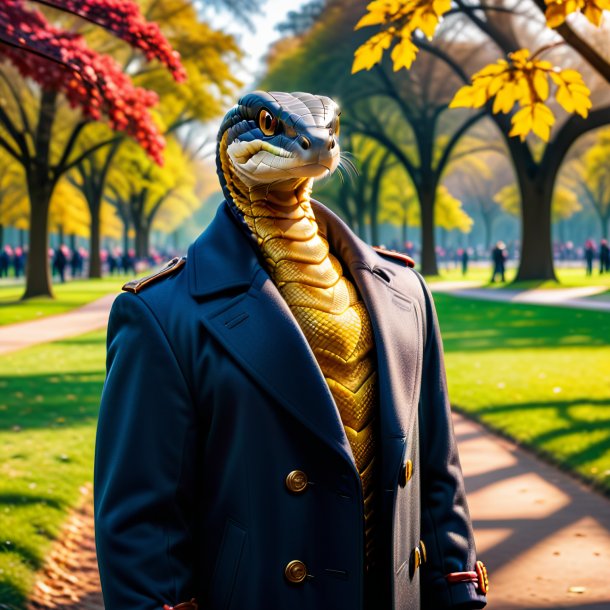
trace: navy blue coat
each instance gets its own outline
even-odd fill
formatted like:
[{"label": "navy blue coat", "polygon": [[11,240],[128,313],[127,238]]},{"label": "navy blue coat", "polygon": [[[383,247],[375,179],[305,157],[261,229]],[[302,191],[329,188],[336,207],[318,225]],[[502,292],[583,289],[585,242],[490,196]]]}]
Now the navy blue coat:
[{"label": "navy blue coat", "polygon": [[[361,484],[337,408],[305,337],[263,266],[259,253],[224,202],[212,223],[190,247],[184,267],[136,293],[123,292],[113,303],[108,329],[107,375],[102,396],[96,442],[94,482],[95,533],[102,588],[107,610],[156,610],[195,598],[201,610],[358,610],[362,609],[363,516]],[[318,224],[359,290],[371,316],[376,344],[380,390],[383,567],[386,587],[379,610],[481,608],[486,600],[473,583],[447,583],[446,573],[474,570],[475,550],[450,415],[441,339],[433,299],[421,275],[401,262],[380,255],[354,235],[342,221],[320,203],[311,202]],[[290,493],[285,483],[288,472],[305,471],[309,481],[304,493]],[[292,559],[304,562],[308,575],[302,583],[288,582],[284,569]],[[414,554],[423,539],[428,560],[417,570]],[[404,476],[407,459],[413,463],[413,477]]]}]

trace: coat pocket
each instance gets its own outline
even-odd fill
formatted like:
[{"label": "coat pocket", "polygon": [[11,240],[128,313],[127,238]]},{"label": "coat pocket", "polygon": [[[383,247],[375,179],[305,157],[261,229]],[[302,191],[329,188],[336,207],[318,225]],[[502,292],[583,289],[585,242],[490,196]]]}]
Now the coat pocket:
[{"label": "coat pocket", "polygon": [[231,519],[227,519],[224,530],[211,582],[210,595],[211,606],[208,610],[228,610],[234,590],[246,536],[246,532],[241,526]]}]

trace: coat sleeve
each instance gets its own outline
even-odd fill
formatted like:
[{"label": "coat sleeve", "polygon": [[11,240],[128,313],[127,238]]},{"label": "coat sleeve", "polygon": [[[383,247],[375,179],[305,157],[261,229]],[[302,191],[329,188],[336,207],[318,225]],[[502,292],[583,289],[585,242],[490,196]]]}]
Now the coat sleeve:
[{"label": "coat sleeve", "polygon": [[425,297],[427,337],[424,352],[420,406],[420,450],[422,497],[421,501],[422,537],[426,548],[427,560],[421,569],[422,589],[422,608],[465,610],[483,608],[486,604],[486,597],[474,582],[450,582],[451,577],[458,579],[476,571],[476,552],[471,522],[465,494],[464,484],[453,427],[445,370],[443,345],[435,305],[431,293],[422,276],[416,272],[422,285]]},{"label": "coat sleeve", "polygon": [[171,606],[191,600],[193,592],[192,566],[193,478],[196,423],[194,406],[188,386],[168,340],[153,312],[141,296],[123,292],[113,303],[108,326],[106,376],[102,394],[96,438],[94,470],[94,508],[96,548],[105,607],[114,610],[162,610],[165,603]]}]

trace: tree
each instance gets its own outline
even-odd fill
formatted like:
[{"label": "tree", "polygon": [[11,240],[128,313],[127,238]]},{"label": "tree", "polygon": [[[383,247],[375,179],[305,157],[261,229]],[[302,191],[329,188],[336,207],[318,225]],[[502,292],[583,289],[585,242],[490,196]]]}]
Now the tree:
[{"label": "tree", "polygon": [[4,246],[4,228],[7,226],[14,226],[18,223],[22,225],[27,216],[27,194],[24,187],[24,182],[23,171],[20,165],[5,151],[0,148],[0,252]]},{"label": "tree", "polygon": [[497,192],[507,184],[507,180],[514,180],[513,176],[506,172],[505,150],[500,154],[496,151],[487,153],[483,151],[476,155],[468,155],[456,162],[451,173],[445,182],[449,187],[468,207],[472,205],[481,217],[484,229],[484,237],[483,242],[487,250],[491,248],[493,228],[497,220],[502,214],[502,208],[494,198]]},{"label": "tree", "polygon": [[[161,162],[164,142],[149,110],[157,103],[157,95],[151,91],[135,87],[129,77],[110,56],[98,54],[88,46],[83,36],[52,25],[41,12],[27,9],[23,0],[6,0],[0,6],[0,40],[6,44],[0,46],[0,52],[25,78],[30,78],[41,87],[36,122],[31,121],[15,86],[5,74],[1,73],[4,97],[11,101],[0,108],[0,145],[24,167],[30,202],[30,238],[26,288],[23,298],[52,294],[47,258],[49,208],[54,189],[63,175],[75,167],[90,154],[115,140],[98,142],[88,150],[75,154],[75,148],[82,133],[89,122],[104,118],[111,128],[134,137],[155,161]],[[137,5],[132,0],[118,0],[110,5],[107,0],[61,0],[44,3],[68,11],[104,27],[144,54],[147,59],[155,58],[168,68],[178,81],[186,77],[179,58],[156,26],[143,18]],[[52,141],[60,96],[64,96],[71,106],[80,108],[82,117],[62,142]]]},{"label": "tree", "polygon": [[[588,40],[565,19],[570,14],[581,10],[591,24],[600,27],[602,18],[602,10],[610,6],[606,0],[577,3],[548,0],[533,0],[534,11],[542,12],[546,21],[545,38],[553,39],[532,53],[521,45],[513,21],[506,16],[516,12],[497,1],[483,5],[466,0],[443,1],[381,0],[370,3],[367,12],[355,27],[375,26],[381,28],[356,51],[353,70],[370,69],[380,61],[385,51],[392,47],[391,56],[395,69],[411,68],[420,48],[442,58],[465,82],[452,99],[452,106],[487,107],[506,140],[516,170],[522,202],[522,248],[520,264],[516,279],[555,279],[551,239],[551,213],[554,187],[560,167],[571,145],[583,134],[610,121],[610,106],[604,104],[590,112],[590,92],[579,71],[540,58],[540,54],[568,45],[577,52],[606,84],[610,82],[610,62],[595,46],[592,35]],[[457,13],[475,26],[499,48],[505,56],[494,64],[486,64],[470,78],[462,67],[450,56],[417,35],[419,30],[429,38],[434,35],[443,16]],[[553,128],[555,116],[551,103],[549,82],[554,85],[554,102],[572,115]],[[531,131],[549,142],[540,155],[529,142],[527,136]],[[444,30],[455,27],[455,19],[445,21]],[[527,32],[528,27],[521,27],[520,33]],[[515,105],[521,108],[514,113]]]},{"label": "tree", "polygon": [[610,238],[610,167],[609,163],[610,153],[610,129],[601,129],[596,135],[594,143],[585,154],[583,158],[574,160],[572,164],[576,175],[574,185],[594,211],[600,224],[602,238],[606,239]]},{"label": "tree", "polygon": [[[443,61],[431,54],[425,57],[405,78],[393,73],[387,61],[377,64],[373,70],[351,77],[348,68],[355,49],[364,37],[359,33],[354,36],[349,17],[365,7],[365,0],[334,0],[329,3],[321,19],[306,36],[301,36],[298,47],[281,58],[276,57],[264,81],[264,86],[282,88],[309,87],[337,98],[343,107],[343,125],[352,133],[376,140],[381,147],[390,151],[392,156],[407,172],[416,190],[421,209],[422,227],[422,250],[421,271],[426,274],[437,274],[434,227],[434,208],[440,183],[460,139],[484,116],[483,111],[471,116],[464,112],[460,116],[450,112],[451,120],[446,115],[452,92],[460,83],[459,79]],[[469,43],[465,45],[455,39],[447,38],[439,43],[444,50],[467,64],[475,54],[486,56],[487,50]],[[332,54],[324,52],[331,44],[334,50]]]},{"label": "tree", "polygon": [[[156,111],[166,136],[180,130],[193,121],[205,121],[221,112],[225,98],[234,96],[235,88],[241,84],[231,73],[231,62],[240,58],[241,54],[232,36],[213,30],[199,19],[193,4],[188,0],[166,0],[162,2],[147,0],[141,2],[144,15],[168,32],[168,41],[179,54],[188,78],[185,83],[177,83],[168,72],[160,67],[136,63],[131,47],[113,41],[97,41],[95,45],[105,52],[110,52],[127,67],[137,66],[131,73],[132,80],[141,86],[155,91],[160,98]],[[101,264],[99,254],[99,212],[102,206],[106,178],[121,142],[117,142],[88,156],[78,167],[78,183],[83,190],[91,213],[90,257],[89,276],[101,277]],[[101,124],[88,129],[88,135],[80,140],[85,148],[96,142],[109,137],[107,128]],[[108,46],[109,42],[114,43],[112,50]]]},{"label": "tree", "polygon": [[195,174],[192,169],[191,160],[186,156],[177,140],[173,138],[168,141],[167,165],[161,167],[150,161],[134,143],[127,142],[122,146],[116,157],[116,166],[108,178],[109,190],[110,194],[108,200],[117,208],[117,212],[125,224],[125,234],[129,234],[129,226],[135,230],[135,251],[138,258],[148,257],[150,233],[161,209],[172,209],[173,222],[168,222],[166,214],[165,227],[169,232],[182,220],[193,212],[200,200],[195,190]]}]

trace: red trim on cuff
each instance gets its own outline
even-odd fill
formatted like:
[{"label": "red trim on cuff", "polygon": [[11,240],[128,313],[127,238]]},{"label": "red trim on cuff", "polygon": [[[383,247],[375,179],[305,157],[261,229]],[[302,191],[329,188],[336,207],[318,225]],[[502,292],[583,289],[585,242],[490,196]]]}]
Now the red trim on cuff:
[{"label": "red trim on cuff", "polygon": [[474,582],[478,583],[478,575],[476,571],[471,571],[467,572],[456,572],[445,575],[446,580],[450,583],[467,582]]},{"label": "red trim on cuff", "polygon": [[476,571],[456,572],[445,575],[447,582],[451,584],[456,583],[474,583],[483,595],[487,594],[489,587],[489,583],[487,571],[485,565],[480,561],[476,561]]}]

